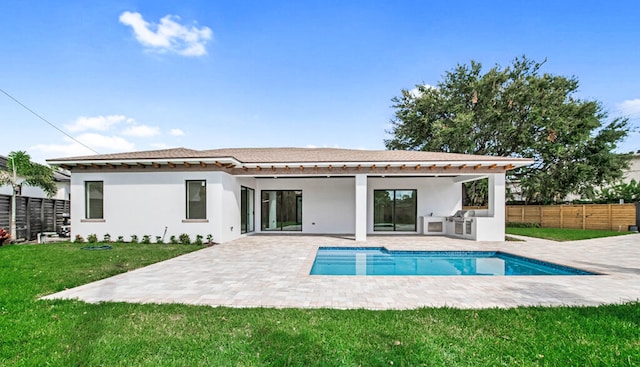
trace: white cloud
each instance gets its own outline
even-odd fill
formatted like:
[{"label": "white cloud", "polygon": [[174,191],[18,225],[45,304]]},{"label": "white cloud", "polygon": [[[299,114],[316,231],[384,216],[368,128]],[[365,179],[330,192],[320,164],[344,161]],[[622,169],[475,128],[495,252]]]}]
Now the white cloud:
[{"label": "white cloud", "polygon": [[321,146],[316,145],[312,144],[308,144],[307,146],[306,144],[306,148],[314,149],[317,148],[333,148],[338,149],[341,147],[337,144],[332,145],[324,144]]},{"label": "white cloud", "polygon": [[105,131],[109,130],[111,126],[118,124],[122,122],[134,123],[136,122],[132,119],[122,115],[111,115],[107,116],[101,116],[89,117],[81,116],[75,121],[71,124],[64,125],[66,129],[72,132],[79,132],[89,130]]},{"label": "white cloud", "polygon": [[158,52],[170,52],[185,56],[202,56],[207,54],[205,46],[208,41],[212,39],[212,32],[210,28],[206,27],[197,28],[195,25],[190,27],[182,25],[177,22],[180,18],[177,16],[167,15],[161,19],[159,24],[150,23],[144,20],[140,13],[124,11],[119,18],[120,23],[133,27],[132,28],[137,40],[144,46],[150,50],[154,50]]},{"label": "white cloud", "polygon": [[[118,136],[109,136],[93,133],[85,133],[74,138],[102,154],[107,153],[130,151],[135,150],[135,145],[123,138]],[[57,158],[69,156],[91,155],[96,153],[68,137],[63,137],[65,144],[39,144],[29,148],[40,152],[48,158]]]},{"label": "white cloud", "polygon": [[126,136],[139,137],[150,137],[158,135],[160,133],[160,129],[158,127],[154,127],[146,125],[136,125],[128,127],[121,133]]},{"label": "white cloud", "polygon": [[185,134],[183,130],[179,129],[175,128],[177,129],[171,129],[170,131],[170,135],[173,136],[184,136]]},{"label": "white cloud", "polygon": [[160,149],[166,149],[170,148],[170,146],[164,143],[153,143],[149,145],[153,147],[153,148]]},{"label": "white cloud", "polygon": [[423,84],[415,87],[408,92],[413,98],[418,98],[422,96],[424,90],[433,89],[437,89],[437,88],[431,85],[427,84]]},{"label": "white cloud", "polygon": [[76,156],[93,155],[95,153],[78,143],[72,142],[73,143],[61,144],[38,144],[30,147],[30,150],[41,153],[40,155],[44,156],[44,159],[57,158]]},{"label": "white cloud", "polygon": [[640,99],[634,99],[632,100],[626,100],[621,103],[620,102],[617,106],[618,109],[622,114],[631,116],[634,115],[640,115]]},{"label": "white cloud", "polygon": [[135,145],[127,140],[119,136],[109,136],[93,133],[87,133],[79,135],[76,139],[87,145],[100,152],[105,152],[112,151],[110,152],[127,151],[131,151],[135,149]]}]

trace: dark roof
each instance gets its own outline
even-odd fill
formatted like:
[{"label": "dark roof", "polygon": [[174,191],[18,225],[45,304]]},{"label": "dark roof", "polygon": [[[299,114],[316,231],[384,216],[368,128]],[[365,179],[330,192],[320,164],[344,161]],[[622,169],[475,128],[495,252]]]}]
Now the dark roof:
[{"label": "dark roof", "polygon": [[269,163],[307,163],[316,162],[320,163],[333,162],[414,162],[477,161],[531,162],[531,159],[452,153],[393,150],[364,150],[329,148],[303,148],[281,147],[279,148],[234,148],[203,150],[201,151],[183,148],[109,154],[50,159],[47,161],[58,163],[92,161],[146,160],[153,159],[161,160],[182,159],[201,159],[232,158],[244,164]]}]

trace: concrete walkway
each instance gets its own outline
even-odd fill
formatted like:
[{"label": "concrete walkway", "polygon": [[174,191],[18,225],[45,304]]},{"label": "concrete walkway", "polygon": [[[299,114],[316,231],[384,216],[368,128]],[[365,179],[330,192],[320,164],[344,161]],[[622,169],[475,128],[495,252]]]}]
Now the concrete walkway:
[{"label": "concrete walkway", "polygon": [[[116,301],[138,303],[176,303],[238,307],[267,307],[399,309],[410,309],[425,306],[467,308],[512,307],[523,305],[595,305],[640,300],[640,233],[623,236],[572,242],[557,242],[527,238],[525,242],[475,242],[450,238],[417,236],[369,236],[367,242],[360,243],[347,238],[312,236],[285,236],[255,235],[212,247],[45,297],[45,299],[78,299],[89,302]],[[397,250],[498,250],[566,265],[604,274],[589,276],[329,276],[310,276],[309,272],[318,246],[382,246]]]}]

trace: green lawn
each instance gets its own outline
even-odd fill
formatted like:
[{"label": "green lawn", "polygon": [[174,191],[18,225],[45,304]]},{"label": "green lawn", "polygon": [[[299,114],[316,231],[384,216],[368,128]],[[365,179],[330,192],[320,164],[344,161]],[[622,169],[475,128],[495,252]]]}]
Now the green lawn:
[{"label": "green lawn", "polygon": [[605,237],[624,235],[632,233],[633,232],[622,232],[606,230],[593,230],[571,229],[549,228],[530,228],[508,227],[506,229],[506,234],[511,235],[517,235],[540,238],[558,241],[571,241]]},{"label": "green lawn", "polygon": [[37,297],[196,249],[196,246],[166,245],[116,244],[112,251],[82,251],[79,244],[0,246],[0,365],[5,366],[260,366],[264,365],[313,366],[514,366],[640,366],[640,303],[595,307],[528,308],[476,310],[436,309],[428,308],[404,311],[272,309],[268,308],[240,309],[177,305],[138,305],[119,303],[88,304],[76,301],[38,301]]}]

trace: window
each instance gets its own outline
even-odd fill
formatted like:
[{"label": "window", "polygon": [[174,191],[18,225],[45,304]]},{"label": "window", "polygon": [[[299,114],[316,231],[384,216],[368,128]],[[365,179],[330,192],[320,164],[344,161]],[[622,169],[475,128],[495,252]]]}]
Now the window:
[{"label": "window", "polygon": [[85,211],[86,219],[103,219],[103,181],[85,181]]},{"label": "window", "polygon": [[206,180],[188,180],[186,183],[186,219],[206,219]]},{"label": "window", "polygon": [[417,215],[417,190],[374,190],[374,231],[416,231]]},{"label": "window", "polygon": [[302,231],[302,190],[269,190],[267,191],[262,191],[261,198],[261,231]]}]

